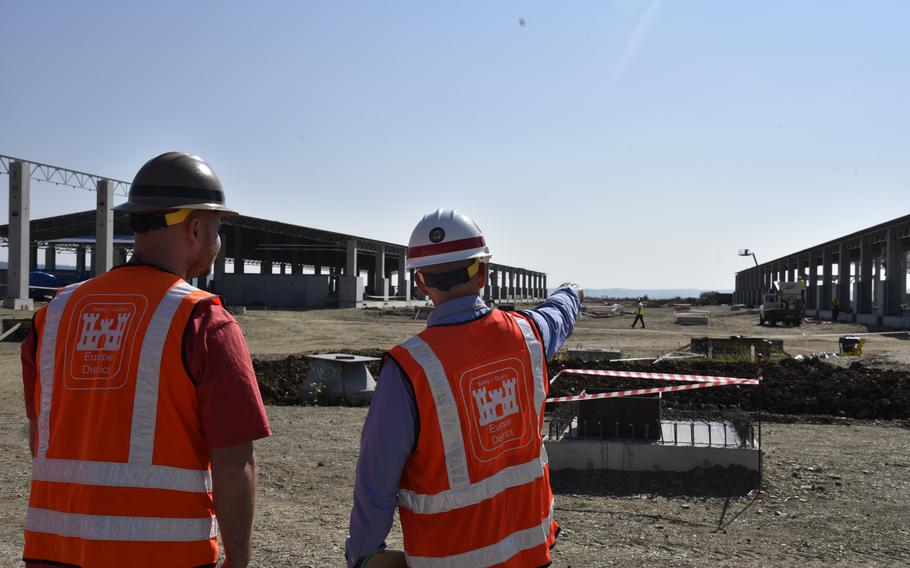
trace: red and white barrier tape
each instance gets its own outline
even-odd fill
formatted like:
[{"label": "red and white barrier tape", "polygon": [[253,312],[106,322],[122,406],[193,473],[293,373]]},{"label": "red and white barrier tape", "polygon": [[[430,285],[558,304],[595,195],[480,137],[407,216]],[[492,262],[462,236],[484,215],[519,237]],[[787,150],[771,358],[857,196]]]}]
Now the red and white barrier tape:
[{"label": "red and white barrier tape", "polygon": [[698,375],[686,375],[662,373],[636,372],[632,371],[607,370],[563,369],[550,379],[551,386],[555,380],[560,376],[564,374],[569,374],[599,376],[603,376],[672,381],[712,383],[726,381],[734,381],[738,384],[757,384],[761,377],[760,373],[756,379],[745,379],[729,377],[708,376]]},{"label": "red and white barrier tape", "polygon": [[755,379],[746,379],[726,377],[637,372],[612,370],[597,370],[565,369],[556,374],[550,382],[555,381],[561,374],[572,374],[615,377],[687,382],[691,384],[641,389],[633,389],[603,393],[587,394],[548,398],[545,402],[550,403],[579,401],[644,395],[697,389],[729,385],[757,385],[761,379],[761,374]]}]

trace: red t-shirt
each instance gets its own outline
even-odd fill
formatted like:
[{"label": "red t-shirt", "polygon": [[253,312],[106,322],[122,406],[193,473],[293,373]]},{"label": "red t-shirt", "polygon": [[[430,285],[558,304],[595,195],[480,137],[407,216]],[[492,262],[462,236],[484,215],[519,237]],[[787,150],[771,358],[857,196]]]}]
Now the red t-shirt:
[{"label": "red t-shirt", "polygon": [[[198,303],[184,335],[184,354],[189,372],[196,384],[204,435],[210,448],[223,448],[242,444],[269,436],[271,432],[246,343],[238,323],[224,307],[209,300]],[[37,420],[35,394],[36,379],[36,335],[30,331],[21,348],[26,414],[30,420]]]}]

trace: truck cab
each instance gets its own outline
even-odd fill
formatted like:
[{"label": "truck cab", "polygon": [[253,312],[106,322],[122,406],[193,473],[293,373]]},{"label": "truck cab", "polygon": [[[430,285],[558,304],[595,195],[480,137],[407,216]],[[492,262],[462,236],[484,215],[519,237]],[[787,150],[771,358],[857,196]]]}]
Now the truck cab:
[{"label": "truck cab", "polygon": [[804,315],[803,289],[801,283],[795,282],[776,282],[776,288],[764,293],[762,297],[762,302],[759,312],[760,325],[775,325],[779,322],[788,325],[800,326]]}]

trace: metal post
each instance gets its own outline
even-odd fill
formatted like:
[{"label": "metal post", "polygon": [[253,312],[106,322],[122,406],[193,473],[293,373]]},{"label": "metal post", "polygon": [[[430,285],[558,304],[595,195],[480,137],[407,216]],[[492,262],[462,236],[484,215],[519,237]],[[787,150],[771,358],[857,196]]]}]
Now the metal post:
[{"label": "metal post", "polygon": [[30,238],[30,165],[24,162],[11,162],[9,168],[9,217],[8,234],[9,242],[7,288],[3,304],[5,308],[33,310],[33,302],[29,297],[29,272]]},{"label": "metal post", "polygon": [[113,265],[113,236],[114,228],[113,217],[114,185],[112,181],[107,179],[98,180],[96,191],[97,204],[96,215],[96,244],[93,256],[93,268],[96,276],[110,270]]}]

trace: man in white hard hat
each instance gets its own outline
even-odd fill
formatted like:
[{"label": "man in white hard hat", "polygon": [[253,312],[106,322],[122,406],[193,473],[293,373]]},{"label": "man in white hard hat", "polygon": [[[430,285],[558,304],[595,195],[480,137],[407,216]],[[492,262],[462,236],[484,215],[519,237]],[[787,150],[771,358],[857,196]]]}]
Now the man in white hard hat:
[{"label": "man in white hard hat", "polygon": [[[571,333],[580,310],[581,290],[575,285],[563,285],[542,304],[527,312],[507,312],[488,308],[480,296],[487,279],[491,254],[479,226],[458,210],[438,210],[422,218],[410,237],[407,268],[416,269],[416,284],[435,304],[424,331],[391,349],[384,362],[362,435],[346,556],[349,567],[389,565],[471,567],[487,566],[534,567],[547,565],[559,529],[553,518],[553,501],[541,431],[548,382],[546,360],[556,354]],[[397,506],[404,538],[404,554],[383,551]]]}]

